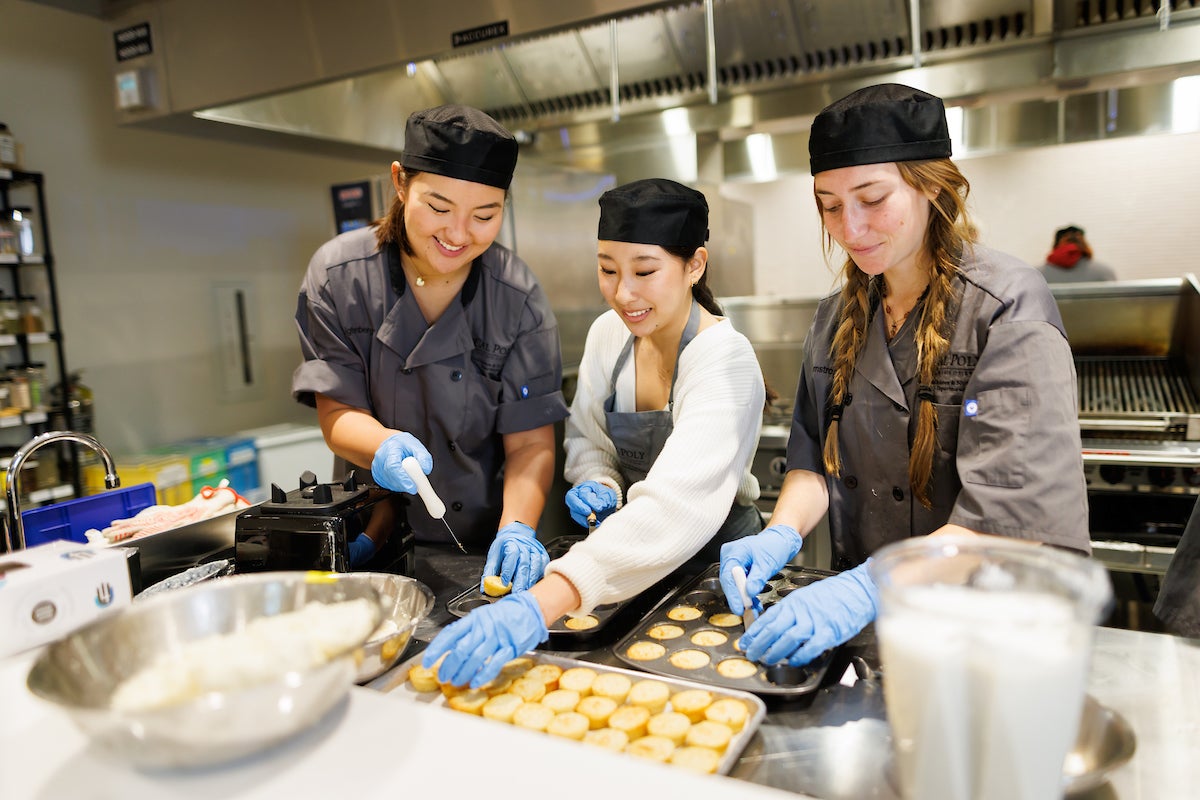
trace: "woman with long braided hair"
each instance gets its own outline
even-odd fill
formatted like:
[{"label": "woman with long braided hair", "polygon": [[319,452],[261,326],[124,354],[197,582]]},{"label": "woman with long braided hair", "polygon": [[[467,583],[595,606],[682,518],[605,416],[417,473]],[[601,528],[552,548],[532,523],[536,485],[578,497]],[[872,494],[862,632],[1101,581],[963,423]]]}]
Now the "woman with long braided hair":
[{"label": "woman with long braided hair", "polygon": [[744,568],[751,595],[800,551],[804,538],[828,512],[835,575],[789,595],[754,623],[741,641],[750,659],[801,665],[856,634],[875,617],[878,593],[864,563],[879,547],[908,537],[949,532],[1000,535],[1090,552],[1074,366],[1058,309],[1043,277],[1032,267],[980,244],[965,205],[970,185],[953,161],[943,102],[935,96],[896,83],[863,88],[825,108],[814,120],[809,143],[815,198],[830,254],[835,245],[846,253],[841,291],[821,301],[806,342],[788,448],[788,472],[769,528],[723,547],[720,576],[733,612],[744,610],[732,574]]}]

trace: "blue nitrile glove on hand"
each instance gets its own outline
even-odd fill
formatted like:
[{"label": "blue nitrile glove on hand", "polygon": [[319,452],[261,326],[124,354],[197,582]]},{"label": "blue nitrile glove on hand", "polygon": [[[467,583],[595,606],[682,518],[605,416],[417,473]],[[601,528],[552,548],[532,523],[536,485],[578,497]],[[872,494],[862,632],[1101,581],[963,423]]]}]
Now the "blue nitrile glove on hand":
[{"label": "blue nitrile glove on hand", "polygon": [[402,461],[409,456],[415,457],[423,472],[427,475],[433,470],[433,459],[426,447],[414,436],[406,432],[400,432],[388,437],[376,450],[372,463],[372,476],[375,483],[391,491],[417,495],[417,485],[402,467]]},{"label": "blue nitrile glove on hand", "polygon": [[868,571],[869,560],[862,565],[795,590],[771,607],[753,623],[741,639],[741,647],[748,659],[774,665],[784,660],[792,666],[804,666],[827,650],[851,639],[876,617],[878,609],[878,590]]},{"label": "blue nitrile glove on hand", "polygon": [[746,592],[757,603],[757,595],[763,590],[767,581],[800,552],[804,540],[794,527],[778,524],[769,527],[760,533],[725,543],[721,546],[719,578],[731,611],[739,616],[745,612],[740,593],[732,576],[732,569],[735,564],[741,565],[746,574]]},{"label": "blue nitrile glove on hand", "polygon": [[376,546],[373,540],[365,532],[359,534],[357,538],[348,545],[348,561],[351,568],[357,567],[369,560],[376,553]]},{"label": "blue nitrile glove on hand", "polygon": [[445,658],[438,670],[438,680],[460,686],[469,683],[471,688],[479,688],[498,676],[504,664],[547,640],[549,635],[540,606],[529,592],[506,596],[491,604],[477,608],[439,633],[426,650],[422,660],[424,668],[431,668],[444,653]]},{"label": "blue nitrile glove on hand", "polygon": [[596,481],[586,481],[575,486],[566,493],[565,501],[573,520],[583,527],[588,528],[588,515],[595,512],[597,524],[613,512],[617,505],[617,494],[614,489]]},{"label": "blue nitrile glove on hand", "polygon": [[[512,592],[521,592],[528,589],[541,579],[550,559],[543,545],[537,540],[535,531],[529,526],[520,522],[512,522],[500,529],[489,548],[482,576],[498,575],[505,584],[511,584]],[[483,591],[482,578],[479,591]]]}]

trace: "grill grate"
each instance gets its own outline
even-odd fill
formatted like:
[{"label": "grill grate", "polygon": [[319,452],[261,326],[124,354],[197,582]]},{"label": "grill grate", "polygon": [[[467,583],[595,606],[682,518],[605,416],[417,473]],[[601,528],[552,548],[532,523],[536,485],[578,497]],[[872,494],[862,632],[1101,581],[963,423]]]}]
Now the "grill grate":
[{"label": "grill grate", "polygon": [[1131,414],[1200,414],[1200,400],[1187,378],[1168,358],[1076,358],[1075,363],[1078,376],[1080,415]]}]

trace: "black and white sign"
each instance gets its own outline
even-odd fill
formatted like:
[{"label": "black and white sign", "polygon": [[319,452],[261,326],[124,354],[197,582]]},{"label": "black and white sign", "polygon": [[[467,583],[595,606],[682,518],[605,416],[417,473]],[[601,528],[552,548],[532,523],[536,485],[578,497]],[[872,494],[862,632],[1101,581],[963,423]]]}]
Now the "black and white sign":
[{"label": "black and white sign", "polygon": [[506,37],[509,35],[509,24],[506,20],[452,33],[452,47],[458,47],[475,44],[494,39]]}]

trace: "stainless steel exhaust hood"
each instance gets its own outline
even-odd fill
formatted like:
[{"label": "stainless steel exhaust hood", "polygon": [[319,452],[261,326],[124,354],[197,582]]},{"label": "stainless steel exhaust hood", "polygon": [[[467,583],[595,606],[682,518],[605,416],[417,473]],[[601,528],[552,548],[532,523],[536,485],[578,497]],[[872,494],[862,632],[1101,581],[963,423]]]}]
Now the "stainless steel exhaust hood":
[{"label": "stainless steel exhaust hood", "polygon": [[[712,180],[749,175],[746,138],[756,133],[773,134],[776,169],[799,168],[787,142],[802,143],[812,115],[835,97],[867,83],[893,80],[918,85],[942,96],[976,122],[964,145],[996,149],[1026,141],[1088,136],[1069,124],[1075,115],[1100,115],[1098,135],[1118,135],[1113,108],[1140,108],[1141,116],[1170,114],[1166,81],[1200,73],[1200,0],[703,0],[652,4],[618,0],[457,0],[440,8],[398,0],[344,0],[340,3],[296,2],[291,16],[280,15],[273,0],[155,0],[135,5],[110,0],[114,32],[145,21],[155,33],[156,52],[114,65],[114,73],[137,72],[151,88],[147,105],[119,112],[122,122],[184,130],[204,126],[274,133],[326,146],[393,154],[402,147],[403,120],[416,108],[456,101],[484,108],[521,136],[530,152],[553,163],[609,169],[629,152],[660,150],[672,136],[695,154],[691,171]],[[90,0],[40,0],[60,6]]]}]

